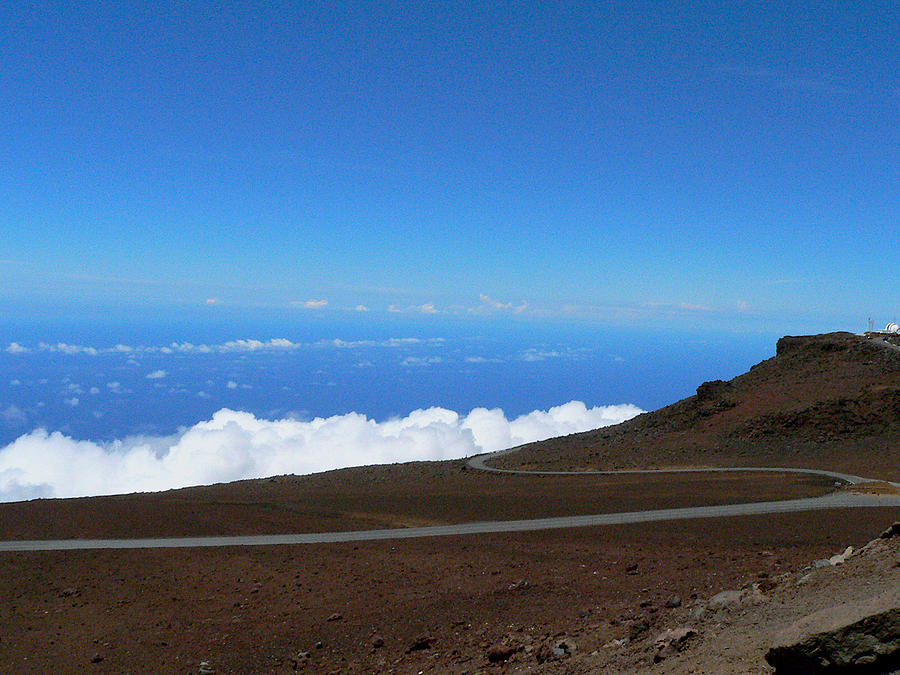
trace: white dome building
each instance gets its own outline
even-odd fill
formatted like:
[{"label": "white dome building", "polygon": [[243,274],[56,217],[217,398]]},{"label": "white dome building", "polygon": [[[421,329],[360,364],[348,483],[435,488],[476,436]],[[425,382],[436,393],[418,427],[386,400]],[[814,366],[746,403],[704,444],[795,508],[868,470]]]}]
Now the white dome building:
[{"label": "white dome building", "polygon": [[888,324],[885,329],[885,332],[890,333],[897,334],[895,333],[900,333],[900,326],[897,322],[892,322]]}]

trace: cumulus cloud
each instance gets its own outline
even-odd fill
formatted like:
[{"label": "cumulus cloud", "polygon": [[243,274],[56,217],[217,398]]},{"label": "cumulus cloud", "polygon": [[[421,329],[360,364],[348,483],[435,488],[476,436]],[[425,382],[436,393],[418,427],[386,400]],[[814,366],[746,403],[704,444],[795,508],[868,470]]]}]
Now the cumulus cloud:
[{"label": "cumulus cloud", "polygon": [[622,422],[643,411],[629,404],[587,408],[583,402],[574,401],[543,411],[535,411],[511,420],[499,409],[477,408],[465,416],[444,408],[419,409],[404,417],[378,422],[358,413],[301,421],[290,419],[267,420],[246,412],[224,409],[181,433],[167,437],[134,437],[108,443],[82,441],[41,429],[22,436],[0,451],[0,502],[40,497],[70,497],[168,489],[290,473],[304,474],[351,466],[411,461],[453,459]]},{"label": "cumulus cloud", "polygon": [[65,354],[70,355],[80,354],[97,355],[100,351],[93,347],[78,345],[74,345],[61,342],[52,344],[41,342],[38,346],[39,351],[45,351]]},{"label": "cumulus cloud", "polygon": [[358,304],[354,309],[355,311],[360,312],[368,312],[370,308],[362,304]]},{"label": "cumulus cloud", "polygon": [[161,369],[150,372],[146,375],[146,379],[154,380],[159,379],[165,378],[167,375],[167,371]]},{"label": "cumulus cloud", "polygon": [[29,349],[16,342],[11,342],[5,349],[6,352],[12,354],[19,354],[26,353],[30,351]]}]

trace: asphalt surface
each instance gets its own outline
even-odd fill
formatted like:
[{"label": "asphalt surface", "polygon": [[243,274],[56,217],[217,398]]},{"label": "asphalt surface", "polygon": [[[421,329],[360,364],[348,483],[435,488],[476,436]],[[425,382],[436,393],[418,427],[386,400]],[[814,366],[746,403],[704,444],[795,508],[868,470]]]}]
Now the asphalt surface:
[{"label": "asphalt surface", "polygon": [[[452,525],[356,531],[270,535],[186,537],[181,538],[25,540],[0,542],[0,552],[27,551],[64,551],[102,549],[135,549],[286,545],[352,542],[529,531],[581,527],[591,527],[688,519],[770,514],[841,508],[863,508],[900,506],[900,497],[859,495],[848,493],[837,493],[816,498],[698,507],[508,521],[487,521]],[[673,469],[575,472],[571,471],[523,471],[497,468],[487,465],[487,460],[515,452],[511,449],[472,457],[468,463],[474,469],[502,473],[561,475],[591,474],[600,475],[717,472],[779,472],[824,475],[842,484],[857,484],[870,480],[858,476],[814,469],[763,467]]]}]

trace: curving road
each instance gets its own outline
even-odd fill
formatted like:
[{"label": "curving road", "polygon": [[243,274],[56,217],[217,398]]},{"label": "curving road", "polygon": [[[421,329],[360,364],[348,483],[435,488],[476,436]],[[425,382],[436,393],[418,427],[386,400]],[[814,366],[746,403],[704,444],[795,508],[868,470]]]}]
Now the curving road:
[{"label": "curving road", "polygon": [[[778,501],[563,517],[508,521],[490,521],[440,526],[354,531],[273,535],[127,539],[79,539],[0,541],[0,552],[25,551],[65,551],[99,549],[139,549],[314,544],[402,539],[425,537],[514,532],[580,527],[591,527],[687,519],[770,514],[841,508],[900,507],[900,496],[879,497],[846,493],[837,493],[820,497]],[[600,471],[527,471],[495,468],[486,464],[487,460],[515,452],[516,448],[477,456],[468,459],[468,465],[476,470],[532,475],[599,475],[722,472],[779,472],[822,475],[841,483],[858,484],[869,480],[858,476],[829,471],[797,468],[755,467]]]}]

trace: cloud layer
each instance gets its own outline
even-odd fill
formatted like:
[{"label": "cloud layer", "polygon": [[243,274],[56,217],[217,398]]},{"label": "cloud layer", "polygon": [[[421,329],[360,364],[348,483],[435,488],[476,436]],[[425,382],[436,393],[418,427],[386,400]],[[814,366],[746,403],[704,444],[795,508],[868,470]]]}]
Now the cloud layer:
[{"label": "cloud layer", "polygon": [[587,408],[583,402],[573,401],[544,411],[534,411],[509,421],[501,409],[477,408],[464,417],[451,410],[435,407],[413,411],[409,416],[378,422],[358,413],[301,421],[291,419],[269,420],[226,408],[183,432],[170,437],[133,437],[109,443],[79,441],[58,432],[50,433],[41,429],[22,436],[0,451],[0,502],[43,497],[71,497],[161,490],[291,473],[304,474],[344,467],[409,461],[453,459],[613,424],[629,419],[643,411],[629,404]]}]

